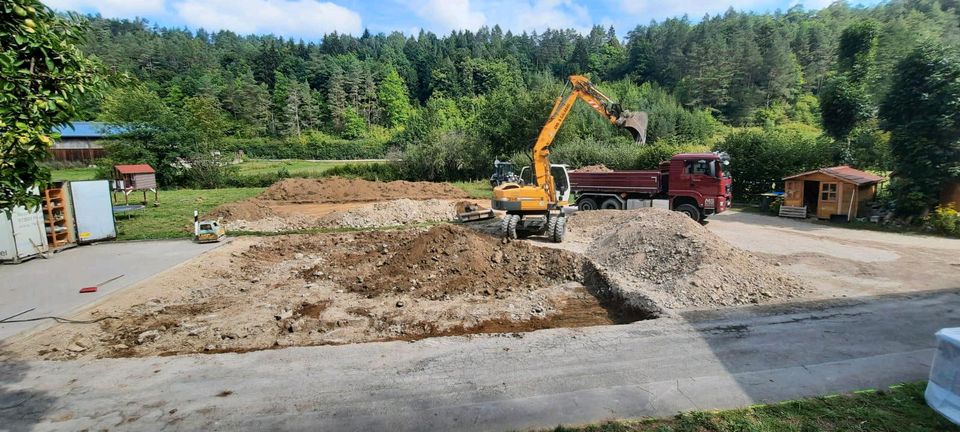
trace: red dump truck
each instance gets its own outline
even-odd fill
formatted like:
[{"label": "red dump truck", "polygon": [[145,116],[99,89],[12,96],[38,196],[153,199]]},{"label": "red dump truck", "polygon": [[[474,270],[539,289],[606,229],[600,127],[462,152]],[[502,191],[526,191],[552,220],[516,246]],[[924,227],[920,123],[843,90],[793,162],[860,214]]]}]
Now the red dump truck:
[{"label": "red dump truck", "polygon": [[687,153],[674,155],[669,161],[661,162],[659,170],[597,172],[569,172],[570,191],[576,195],[576,205],[581,210],[608,209],[628,209],[649,206],[652,199],[669,199],[670,208],[684,213],[699,222],[708,216],[725,211],[731,204],[732,180],[729,169],[729,157],[724,153]]}]

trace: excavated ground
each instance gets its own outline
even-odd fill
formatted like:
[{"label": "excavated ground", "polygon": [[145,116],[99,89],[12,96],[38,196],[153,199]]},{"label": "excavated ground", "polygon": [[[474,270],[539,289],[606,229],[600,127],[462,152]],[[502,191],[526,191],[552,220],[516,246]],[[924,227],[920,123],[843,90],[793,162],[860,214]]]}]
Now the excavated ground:
[{"label": "excavated ground", "polygon": [[442,225],[431,228],[399,231],[277,236],[268,238],[243,238],[121,293],[89,313],[90,317],[118,316],[90,325],[59,325],[15,343],[14,351],[47,359],[70,359],[100,357],[126,357],[269,349],[274,347],[421,339],[429,337],[483,333],[519,333],[546,328],[620,324],[655,317],[648,311],[627,306],[605,284],[605,280],[585,259],[567,251],[537,247],[526,242],[507,242],[457,225]]},{"label": "excavated ground", "polygon": [[[569,217],[567,240],[560,245],[536,239],[509,242],[489,233],[499,226],[498,220],[462,225],[445,224],[401,230],[244,237],[113,296],[77,318],[106,318],[95,324],[60,324],[10,343],[11,350],[32,358],[57,359],[167,355],[212,352],[240,352],[290,346],[352,343],[486,333],[519,333],[546,328],[622,324],[683,310],[780,301],[806,294],[810,289],[768,261],[734,247],[681,214],[661,209],[578,212]],[[434,214],[450,219],[455,201],[415,195],[422,190],[442,196],[458,196],[447,185],[367,182],[341,179],[284,181],[270,188],[259,199],[220,207],[213,213],[230,221],[260,220],[289,229],[289,224],[366,227],[389,226],[420,222]],[[299,205],[290,201],[341,199],[342,188],[356,188],[359,197],[391,200],[378,202],[324,202]],[[302,213],[303,206],[334,206]]]}]

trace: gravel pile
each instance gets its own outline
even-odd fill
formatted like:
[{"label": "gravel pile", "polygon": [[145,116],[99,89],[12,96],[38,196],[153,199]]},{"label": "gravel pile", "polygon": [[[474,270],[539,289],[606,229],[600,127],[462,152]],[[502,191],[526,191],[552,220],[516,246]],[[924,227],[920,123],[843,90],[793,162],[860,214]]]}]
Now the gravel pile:
[{"label": "gravel pile", "polygon": [[326,227],[338,227],[361,228],[396,226],[427,222],[446,221],[453,221],[456,215],[453,203],[449,201],[430,199],[421,201],[408,199],[400,199],[391,201],[367,204],[348,210],[331,214],[320,219],[318,225]]},{"label": "gravel pile", "polygon": [[684,215],[664,209],[646,208],[629,211],[594,211],[575,214],[568,225],[575,236],[592,240],[584,253],[621,289],[625,298],[647,299],[664,309],[679,309],[748,304],[795,297],[810,289],[797,279],[780,270],[776,264],[734,247]]}]

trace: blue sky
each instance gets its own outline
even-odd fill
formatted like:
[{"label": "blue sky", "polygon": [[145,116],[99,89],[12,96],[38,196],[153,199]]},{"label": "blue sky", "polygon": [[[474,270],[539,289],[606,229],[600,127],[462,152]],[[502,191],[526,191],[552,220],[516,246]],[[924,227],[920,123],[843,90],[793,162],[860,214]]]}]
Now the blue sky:
[{"label": "blue sky", "polygon": [[[390,0],[373,1],[352,0],[44,0],[46,4],[56,9],[100,14],[106,17],[121,18],[141,17],[160,25],[212,30],[227,29],[241,34],[256,33],[315,40],[332,31],[359,35],[366,28],[375,33],[397,30],[409,34],[418,32],[421,28],[441,34],[457,29],[475,30],[480,27],[498,24],[507,31],[541,31],[546,28],[572,28],[586,32],[593,24],[614,25],[621,36],[638,24],[686,14],[695,21],[706,14],[721,13],[730,7],[740,10],[761,12],[786,9],[799,3],[808,9],[819,9],[830,4],[832,0],[722,0],[718,1],[672,0]],[[876,4],[881,0],[857,0],[856,4]]]}]

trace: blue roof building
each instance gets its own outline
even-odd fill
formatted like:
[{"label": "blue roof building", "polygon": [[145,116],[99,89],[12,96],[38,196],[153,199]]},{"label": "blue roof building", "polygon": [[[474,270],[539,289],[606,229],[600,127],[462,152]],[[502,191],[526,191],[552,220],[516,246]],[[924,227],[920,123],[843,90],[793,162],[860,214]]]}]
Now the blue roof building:
[{"label": "blue roof building", "polygon": [[61,161],[76,161],[88,163],[105,155],[103,147],[98,141],[111,135],[111,128],[107,123],[84,121],[78,121],[54,128],[53,132],[60,133],[60,138],[56,140],[50,150],[54,160]]}]

